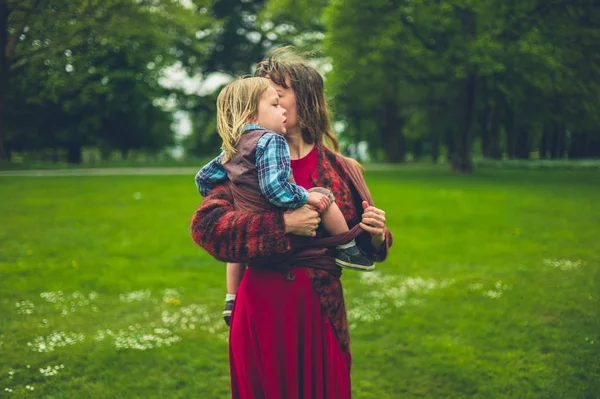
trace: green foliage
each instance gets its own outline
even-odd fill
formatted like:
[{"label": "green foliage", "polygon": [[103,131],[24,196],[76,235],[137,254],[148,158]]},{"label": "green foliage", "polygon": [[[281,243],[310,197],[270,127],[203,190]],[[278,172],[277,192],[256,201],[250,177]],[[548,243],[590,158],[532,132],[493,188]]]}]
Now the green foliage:
[{"label": "green foliage", "polygon": [[[560,123],[568,129],[589,131],[598,130],[598,86],[600,79],[597,58],[600,33],[598,26],[598,10],[585,2],[498,1],[494,0],[479,1],[451,0],[442,2],[377,0],[368,2],[332,0],[325,10],[326,39],[324,53],[332,58],[333,70],[328,76],[328,85],[335,97],[338,116],[349,121],[353,140],[366,140],[375,148],[383,147],[391,161],[396,148],[386,145],[385,135],[442,137],[448,129],[452,131],[454,152],[458,157],[470,157],[473,137],[489,127],[473,125],[476,119],[489,123],[490,110],[498,107],[507,140],[533,133],[533,126],[542,126],[549,123]],[[525,139],[515,145],[521,146],[532,140]],[[500,136],[494,136],[494,140],[500,145]],[[513,155],[507,144],[506,153]]]},{"label": "green foliage", "polygon": [[133,148],[153,150],[160,149],[174,141],[170,126],[173,116],[156,105],[155,100],[166,95],[165,90],[158,84],[164,68],[178,62],[189,68],[193,59],[199,60],[206,46],[190,39],[199,28],[210,23],[209,18],[171,0],[143,2],[128,0],[111,1],[31,2],[10,14],[9,30],[16,30],[20,24],[27,24],[15,49],[7,103],[9,134],[9,147],[16,149],[37,147],[28,143],[37,141],[42,148],[55,147],[70,147],[76,151],[84,145],[95,145],[105,148],[117,148],[124,151]]}]

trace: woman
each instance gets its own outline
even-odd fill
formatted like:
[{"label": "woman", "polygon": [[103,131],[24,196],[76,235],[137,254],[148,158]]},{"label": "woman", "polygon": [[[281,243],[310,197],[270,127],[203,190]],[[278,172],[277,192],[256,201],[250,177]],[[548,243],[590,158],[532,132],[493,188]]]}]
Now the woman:
[{"label": "woman", "polygon": [[[331,263],[336,249],[323,249],[315,258],[315,252],[302,252],[308,243],[297,236],[320,237],[326,234],[319,226],[319,214],[308,206],[289,212],[246,213],[234,211],[230,187],[226,183],[210,192],[192,218],[192,236],[197,243],[219,260],[246,262],[249,266],[239,287],[232,315],[229,345],[232,398],[351,398],[349,337],[339,268]],[[357,189],[365,184],[354,163],[338,154],[338,143],[330,128],[322,78],[319,73],[302,59],[294,56],[286,49],[281,49],[257,66],[256,76],[268,77],[280,96],[280,105],[287,110],[286,140],[289,146],[295,183],[306,188],[321,186],[330,189],[351,228],[358,224],[363,231],[356,238],[357,243],[375,262],[384,260],[392,243],[392,236],[385,226],[385,213],[366,202],[371,199],[367,191]],[[334,152],[324,146],[324,137],[328,140]]]}]

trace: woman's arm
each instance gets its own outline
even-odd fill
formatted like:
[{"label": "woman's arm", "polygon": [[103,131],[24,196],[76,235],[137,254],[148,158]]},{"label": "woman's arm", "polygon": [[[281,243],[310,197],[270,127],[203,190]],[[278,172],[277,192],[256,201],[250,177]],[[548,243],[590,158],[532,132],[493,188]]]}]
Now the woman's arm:
[{"label": "woman's arm", "polygon": [[357,243],[367,254],[374,262],[383,262],[387,257],[389,249],[392,245],[393,241],[393,237],[390,231],[385,226],[384,231],[384,241],[380,244],[378,248],[375,248],[371,234],[366,231],[360,234],[357,238]]},{"label": "woman's arm", "polygon": [[216,259],[228,262],[246,262],[261,258],[265,258],[278,253],[285,253],[291,249],[290,239],[285,235],[284,220],[280,212],[248,213],[234,210],[232,197],[228,187],[229,183],[215,187],[204,199],[202,203],[193,216],[191,223],[191,233],[194,241]]},{"label": "woman's arm", "polygon": [[383,261],[387,255],[387,252],[392,244],[393,239],[391,233],[387,228],[385,224],[386,220],[386,216],[384,211],[374,206],[369,206],[368,201],[362,201],[362,206],[363,210],[362,219],[360,225],[370,235],[371,247],[371,251],[376,261],[379,262]]},{"label": "woman's arm", "polygon": [[363,176],[364,169],[355,161],[349,158],[341,158],[346,168],[346,172],[351,183],[354,187],[356,196],[353,198],[355,209],[360,210],[361,217],[360,226],[365,231],[357,237],[357,244],[376,262],[380,262],[384,261],[393,242],[393,238],[391,233],[385,225],[385,213],[383,210],[376,208],[373,204],[372,198]]},{"label": "woman's arm", "polygon": [[233,201],[228,182],[211,190],[193,216],[191,223],[191,233],[194,241],[216,259],[229,262],[248,262],[288,252],[292,249],[291,239],[286,233],[299,235],[312,236],[320,220],[317,212],[307,206],[283,213],[279,212],[269,212],[251,213],[236,211],[233,206]]}]

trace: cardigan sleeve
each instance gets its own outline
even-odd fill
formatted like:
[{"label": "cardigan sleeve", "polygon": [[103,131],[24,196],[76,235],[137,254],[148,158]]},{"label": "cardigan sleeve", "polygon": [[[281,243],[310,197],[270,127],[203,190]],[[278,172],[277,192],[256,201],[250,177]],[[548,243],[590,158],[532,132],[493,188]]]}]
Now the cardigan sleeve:
[{"label": "cardigan sleeve", "polygon": [[377,251],[373,246],[371,242],[371,237],[369,233],[365,232],[361,233],[357,239],[357,243],[367,254],[374,262],[383,262],[387,257],[390,248],[393,242],[393,238],[392,234],[386,226],[385,231],[385,241]]},{"label": "cardigan sleeve", "polygon": [[[374,248],[371,241],[371,237],[368,232],[364,232],[359,235],[356,240],[360,248],[364,250],[369,257],[375,262],[383,262],[387,257],[389,250],[393,242],[393,237],[389,229],[386,226],[385,231],[385,239],[379,248]],[[354,180],[358,186],[355,189],[354,204],[359,214],[361,220],[363,211],[362,206],[362,201],[365,200],[371,205],[373,205],[373,201],[369,190],[364,179],[363,173],[359,170],[353,162],[343,162],[346,166],[349,180]]]},{"label": "cardigan sleeve", "polygon": [[212,256],[219,260],[229,262],[247,262],[270,257],[274,255],[285,253],[291,250],[291,240],[285,232],[283,213],[279,212],[269,212],[251,213],[234,210],[233,200],[229,186],[232,183],[228,182],[210,191],[192,217],[191,226],[191,234],[194,241]]}]

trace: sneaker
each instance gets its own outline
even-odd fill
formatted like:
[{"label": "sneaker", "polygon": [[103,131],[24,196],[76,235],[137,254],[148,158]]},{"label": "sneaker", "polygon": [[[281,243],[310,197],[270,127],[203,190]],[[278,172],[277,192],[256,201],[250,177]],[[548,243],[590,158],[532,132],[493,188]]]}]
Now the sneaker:
[{"label": "sneaker", "polygon": [[375,266],[371,260],[362,252],[358,246],[354,245],[354,246],[347,248],[342,249],[338,248],[338,252],[335,260],[337,265],[343,268],[362,271],[370,271],[374,270]]},{"label": "sneaker", "polygon": [[222,312],[223,318],[227,326],[230,326],[230,321],[234,300],[229,300],[225,302],[225,307],[223,313]]}]

